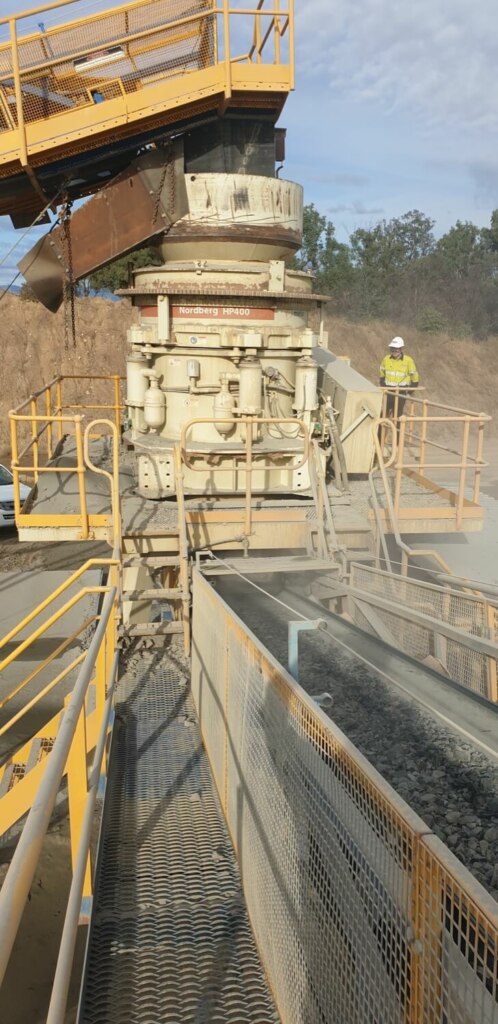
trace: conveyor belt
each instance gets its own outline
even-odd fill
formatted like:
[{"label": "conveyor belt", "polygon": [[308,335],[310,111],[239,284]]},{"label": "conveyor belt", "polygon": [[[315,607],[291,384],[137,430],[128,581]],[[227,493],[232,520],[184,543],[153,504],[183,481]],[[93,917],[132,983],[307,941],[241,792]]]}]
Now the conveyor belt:
[{"label": "conveyor belt", "polygon": [[302,614],[316,617],[317,612],[327,622],[327,633],[332,643],[341,645],[354,654],[401,695],[417,704],[432,715],[444,726],[455,732],[465,741],[473,744],[489,757],[498,762],[498,706],[462,686],[457,682],[441,675],[402,652],[396,651],[383,641],[363,632],[360,628],[346,621],[336,614],[324,609],[317,603],[302,597],[293,590],[279,595],[288,600],[292,607]]},{"label": "conveyor belt", "polygon": [[121,685],[102,828],[95,900],[78,1024],[156,1024],[226,1024],[264,1024],[278,1021],[259,960],[248,920],[235,857],[214,790],[188,687],[176,669],[166,668],[163,653],[160,668],[152,657],[144,662],[140,676]]},{"label": "conveyor belt", "polygon": [[[471,743],[486,756],[498,762],[498,705],[494,704],[451,679],[446,678],[402,652],[398,651],[380,639],[370,635],[337,614],[329,611],[317,601],[304,597],[299,586],[292,584],[287,589],[278,593],[278,604],[274,604],[271,595],[262,599],[258,593],[259,606],[265,609],[262,620],[265,624],[264,630],[247,618],[251,629],[268,645],[272,613],[275,608],[289,621],[303,617],[314,619],[321,618],[326,624],[326,631],[320,633],[320,638],[350,653],[385,682],[399,695],[422,708],[444,727],[458,734],[463,741]],[[246,620],[248,595],[254,592],[249,580],[226,576],[220,578],[217,586],[226,601]]]}]

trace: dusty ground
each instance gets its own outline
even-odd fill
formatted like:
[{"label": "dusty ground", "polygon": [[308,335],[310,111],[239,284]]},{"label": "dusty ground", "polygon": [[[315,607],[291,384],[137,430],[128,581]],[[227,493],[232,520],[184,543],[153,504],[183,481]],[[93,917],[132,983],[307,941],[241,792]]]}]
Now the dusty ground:
[{"label": "dusty ground", "polygon": [[66,542],[42,543],[19,542],[16,530],[12,529],[0,530],[0,572],[19,570],[19,571],[42,572],[47,568],[73,571],[80,567],[85,560],[95,557],[109,557],[109,546],[102,542]]},{"label": "dusty ground", "polygon": [[[497,338],[477,342],[469,338],[456,338],[444,333],[434,337],[400,325],[378,321],[352,322],[339,317],[329,317],[327,324],[329,335],[329,348],[337,355],[349,355],[354,367],[372,381],[377,382],[380,362],[393,335],[403,335],[407,352],[415,359],[425,393],[424,397],[470,410],[496,416],[496,360]],[[496,435],[498,429],[498,416],[490,431]]]}]

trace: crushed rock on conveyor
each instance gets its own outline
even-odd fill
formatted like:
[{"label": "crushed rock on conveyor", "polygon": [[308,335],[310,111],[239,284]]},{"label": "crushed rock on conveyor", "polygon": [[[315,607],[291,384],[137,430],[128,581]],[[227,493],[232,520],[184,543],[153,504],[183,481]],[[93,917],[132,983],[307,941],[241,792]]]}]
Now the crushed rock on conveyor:
[{"label": "crushed rock on conveyor", "polygon": [[[439,724],[431,716],[397,695],[354,656],[335,646],[326,633],[301,634],[299,642],[299,682],[311,696],[329,693],[332,699],[325,711],[379,772],[494,897],[498,899],[498,766],[473,746]],[[222,596],[244,622],[282,664],[287,665],[287,622],[293,617],[283,607],[243,582],[224,579],[219,586]]]}]

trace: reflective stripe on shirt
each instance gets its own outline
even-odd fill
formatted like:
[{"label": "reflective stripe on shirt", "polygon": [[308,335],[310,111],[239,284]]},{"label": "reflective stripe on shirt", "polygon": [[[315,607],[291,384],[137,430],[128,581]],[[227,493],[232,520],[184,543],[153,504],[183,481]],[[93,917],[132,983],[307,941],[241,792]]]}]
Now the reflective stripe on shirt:
[{"label": "reflective stripe on shirt", "polygon": [[414,361],[410,356],[405,355],[399,360],[387,354],[383,359],[380,368],[380,376],[385,382],[387,386],[400,387],[407,386],[411,384],[418,383],[419,377]]}]

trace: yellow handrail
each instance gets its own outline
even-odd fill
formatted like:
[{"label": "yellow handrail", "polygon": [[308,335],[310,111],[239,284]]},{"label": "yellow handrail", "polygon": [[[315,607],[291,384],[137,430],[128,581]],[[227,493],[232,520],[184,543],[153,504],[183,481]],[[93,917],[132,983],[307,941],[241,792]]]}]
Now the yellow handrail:
[{"label": "yellow handrail", "polygon": [[[27,626],[87,571],[91,568],[108,567],[119,564],[118,560],[114,558],[109,559],[93,558],[86,561],[79,569],[74,572],[34,609],[29,613],[0,640],[0,649],[10,642]],[[0,661],[0,668],[3,666]]]},{"label": "yellow handrail", "polygon": [[23,689],[32,682],[33,682],[37,675],[46,668],[61,654],[87,629],[97,620],[98,615],[92,615],[85,620],[71,635],[63,640],[47,658],[42,661],[37,663],[36,667],[11,691],[0,701],[0,709],[10,702]]}]

